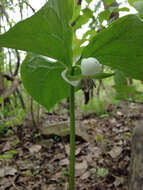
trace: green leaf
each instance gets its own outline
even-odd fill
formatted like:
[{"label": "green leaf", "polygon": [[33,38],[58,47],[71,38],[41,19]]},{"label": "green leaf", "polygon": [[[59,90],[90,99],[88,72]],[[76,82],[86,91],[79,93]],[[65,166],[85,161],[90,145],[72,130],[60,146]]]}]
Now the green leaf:
[{"label": "green leaf", "polygon": [[94,12],[99,11],[97,10],[101,7],[102,1],[103,0],[99,0],[95,6]]},{"label": "green leaf", "polygon": [[99,13],[101,14],[98,15],[100,23],[101,23],[105,20],[108,20],[110,18],[111,12],[109,10],[105,10]]},{"label": "green leaf", "polygon": [[90,36],[89,39],[93,39],[92,38],[96,35],[96,33],[95,29],[91,29],[87,31],[86,31],[83,36],[82,39],[88,39],[87,37]]},{"label": "green leaf", "polygon": [[31,54],[27,56],[22,64],[21,69],[21,75],[24,86],[32,97],[38,102],[49,110],[51,108],[62,99],[69,96],[69,85],[64,80],[61,76],[61,72],[66,68],[63,65],[58,62],[50,62],[46,57],[38,55],[31,55]]},{"label": "green leaf", "polygon": [[114,73],[100,73],[96,74],[97,75],[90,77],[93,79],[104,79],[110,77],[114,75]]},{"label": "green leaf", "polygon": [[112,13],[113,12],[129,12],[131,10],[129,8],[125,7],[120,8],[116,7],[109,7],[109,11]]},{"label": "green leaf", "polygon": [[[114,75],[114,73],[98,73],[95,75],[90,77],[89,75],[88,78],[93,79],[103,79],[108,78]],[[77,74],[79,75],[72,76],[68,76],[66,77],[72,81],[76,80],[85,79],[85,78],[86,77],[81,74]]]},{"label": "green leaf", "polygon": [[81,44],[85,41],[86,41],[86,39],[84,40],[77,39],[76,36],[75,36],[73,40],[73,58],[75,58],[79,56],[80,55],[83,48],[82,46],[81,48]]},{"label": "green leaf", "polygon": [[79,28],[84,24],[86,24],[93,15],[93,12],[88,8],[86,8],[82,10],[83,15],[79,15],[75,21],[75,25],[73,27],[74,31],[75,30]]},{"label": "green leaf", "polygon": [[73,13],[74,4],[74,0],[49,0],[39,11],[29,18],[17,24],[7,32],[0,36],[0,47],[5,47],[23,50],[43,55],[53,58],[59,61],[71,66],[72,62],[72,28],[68,25],[72,17]]},{"label": "green leaf", "polygon": [[143,0],[128,0],[128,3],[132,6],[134,6],[134,2],[137,1],[142,1],[143,3]]},{"label": "green leaf", "polygon": [[91,3],[92,0],[86,0],[86,1],[88,4]]},{"label": "green leaf", "polygon": [[97,173],[97,177],[106,177],[107,176],[109,172],[107,168],[98,168]]},{"label": "green leaf", "polygon": [[117,85],[113,86],[114,89],[115,87],[116,92],[116,96],[115,98],[119,100],[130,100],[128,99],[132,100],[136,100],[137,96],[139,100],[139,95],[142,95],[142,92],[137,91],[136,87],[132,85],[128,85],[116,86]]},{"label": "green leaf", "polygon": [[82,25],[86,24],[89,20],[90,16],[89,18],[89,15],[85,14],[81,15],[77,18],[77,19],[74,26],[73,27],[74,30],[76,30],[82,26]]},{"label": "green leaf", "polygon": [[82,6],[77,4],[74,9],[73,17],[71,22],[73,23],[77,18],[80,14],[81,7]]},{"label": "green leaf", "polygon": [[106,29],[101,32],[95,36],[85,48],[84,47],[82,58],[94,57],[99,60],[101,64],[110,66],[113,68],[121,70],[129,76],[138,79],[143,80],[143,26],[143,22],[135,15],[128,15],[119,19],[112,24]]},{"label": "green leaf", "polygon": [[134,7],[138,12],[140,18],[143,19],[143,1],[135,1],[134,3]]},{"label": "green leaf", "polygon": [[142,93],[138,91],[135,85],[133,84],[129,85],[128,82],[126,75],[121,71],[117,70],[115,72],[114,79],[115,85],[112,87],[115,88],[116,92],[116,96],[115,98],[119,100],[134,100],[138,97],[139,99],[139,97]]},{"label": "green leaf", "polygon": [[125,75],[122,71],[116,70],[115,72],[114,79],[115,85],[120,87],[124,85],[126,85],[127,81],[127,77]]},{"label": "green leaf", "polygon": [[89,18],[93,16],[93,13],[91,9],[87,8],[86,8],[82,10],[83,14],[89,15],[88,16]]},{"label": "green leaf", "polygon": [[108,6],[112,4],[115,0],[104,0],[106,5]]},{"label": "green leaf", "polygon": [[0,160],[7,159],[12,159],[14,155],[18,154],[19,153],[15,150],[11,150],[4,153],[5,154],[0,155]]}]

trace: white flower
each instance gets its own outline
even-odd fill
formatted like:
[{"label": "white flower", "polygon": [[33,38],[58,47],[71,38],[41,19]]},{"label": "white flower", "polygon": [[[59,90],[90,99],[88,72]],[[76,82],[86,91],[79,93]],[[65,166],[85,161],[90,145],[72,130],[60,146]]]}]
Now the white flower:
[{"label": "white flower", "polygon": [[143,14],[143,1],[135,1],[134,4],[135,9],[141,14]]},{"label": "white flower", "polygon": [[95,58],[89,57],[91,58],[84,58],[81,62],[81,71],[82,75],[80,76],[78,80],[71,80],[67,77],[67,73],[68,71],[66,68],[61,74],[62,78],[68,83],[71,85],[76,87],[77,86],[78,86],[82,78],[90,76],[93,76],[97,74],[98,73],[102,72],[102,66],[96,58]]},{"label": "white flower", "polygon": [[96,58],[95,58],[89,57],[91,58],[84,58],[81,62],[81,71],[83,76],[93,76],[97,74],[98,73],[102,72],[102,66]]}]

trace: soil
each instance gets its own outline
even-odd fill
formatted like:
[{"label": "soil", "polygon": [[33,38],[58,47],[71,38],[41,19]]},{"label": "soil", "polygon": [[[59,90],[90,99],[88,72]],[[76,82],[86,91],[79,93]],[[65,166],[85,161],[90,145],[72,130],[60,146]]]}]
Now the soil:
[{"label": "soil", "polygon": [[[142,109],[143,111],[143,105],[139,104],[135,104],[126,104],[119,108],[112,105],[109,107],[106,114],[99,117],[92,113],[87,115],[79,114],[76,119],[87,133],[90,138],[85,139],[79,132],[76,137],[76,155],[75,190],[128,190],[128,181],[130,168],[131,146],[131,139],[133,130],[138,121],[143,119]],[[15,126],[14,134],[7,137],[0,137],[0,190],[68,190],[69,170],[69,134],[64,135],[52,134],[43,134],[37,131],[27,123],[26,125]],[[50,125],[54,123],[57,127],[59,123],[68,121],[66,116],[68,115],[52,113],[45,113],[45,115],[39,128],[44,125]]]}]

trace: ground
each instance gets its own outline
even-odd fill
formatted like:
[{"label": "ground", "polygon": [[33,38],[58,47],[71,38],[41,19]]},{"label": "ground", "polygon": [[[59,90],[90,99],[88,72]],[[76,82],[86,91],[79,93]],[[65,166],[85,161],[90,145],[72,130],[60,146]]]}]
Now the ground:
[{"label": "ground", "polygon": [[[75,190],[128,190],[129,167],[130,163],[131,149],[130,150],[132,132],[135,125],[135,121],[142,119],[142,104],[126,104],[119,108],[109,105],[107,114],[96,117],[96,114],[77,114],[76,117],[81,128],[85,133],[78,131],[76,138],[76,176],[75,180],[76,186]],[[61,136],[53,134],[42,135],[38,133],[27,123],[16,127],[14,134],[7,137],[0,137],[0,190],[68,190],[69,141],[68,132],[65,136]],[[56,126],[56,131],[59,123],[67,123],[67,116],[63,114],[54,114],[45,113],[42,125],[52,125]]]}]

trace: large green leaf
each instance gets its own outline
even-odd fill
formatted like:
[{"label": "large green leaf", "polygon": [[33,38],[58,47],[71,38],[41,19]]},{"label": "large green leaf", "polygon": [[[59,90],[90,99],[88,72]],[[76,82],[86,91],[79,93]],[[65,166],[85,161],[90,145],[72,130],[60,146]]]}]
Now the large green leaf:
[{"label": "large green leaf", "polygon": [[119,87],[126,86],[127,86],[127,78],[123,72],[118,70],[116,70],[115,73],[114,77],[114,81],[115,85]]},{"label": "large green leaf", "polygon": [[69,85],[64,80],[61,76],[61,73],[65,68],[61,63],[57,62],[50,62],[46,57],[38,55],[31,55],[31,54],[27,56],[22,64],[21,69],[21,75],[24,86],[32,97],[38,102],[49,110],[51,108],[62,99],[68,96],[69,96]]},{"label": "large green leaf", "polygon": [[143,80],[143,22],[135,15],[128,15],[126,16],[121,18],[116,21],[106,29],[95,36],[91,42],[84,48],[82,58],[87,57],[93,57],[97,58],[100,62],[102,64],[110,66],[116,69],[118,69],[126,73],[130,77],[138,79]]},{"label": "large green leaf", "polygon": [[142,1],[143,3],[143,0],[128,0],[128,3],[132,6],[134,6],[134,4],[136,1],[140,1],[141,2]]},{"label": "large green leaf", "polygon": [[63,62],[68,65],[71,65],[72,61],[72,30],[69,24],[73,14],[74,0],[49,0],[40,10],[31,17],[17,24],[7,32],[0,36],[0,47],[5,47],[19,49],[32,52],[50,57],[58,60],[59,61]]}]

